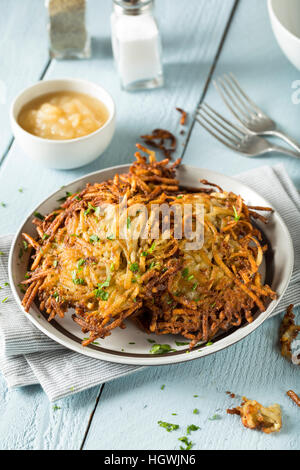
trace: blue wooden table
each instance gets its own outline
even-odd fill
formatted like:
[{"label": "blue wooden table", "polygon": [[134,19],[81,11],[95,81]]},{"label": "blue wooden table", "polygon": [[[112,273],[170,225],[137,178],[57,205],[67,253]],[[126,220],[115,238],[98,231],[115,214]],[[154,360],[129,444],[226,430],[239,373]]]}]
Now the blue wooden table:
[{"label": "blue wooden table", "polygon": [[[212,78],[226,71],[234,71],[251,96],[288,132],[300,141],[299,115],[300,107],[292,103],[292,82],[299,78],[299,72],[290,65],[275,42],[268,19],[266,2],[261,0],[190,0],[183,2],[169,0],[157,1],[157,12],[163,36],[165,87],[155,91],[128,93],[121,91],[112,61],[109,20],[111,5],[110,0],[90,0],[88,21],[93,40],[93,58],[87,61],[49,61],[43,2],[39,0],[16,1],[0,0],[0,92],[0,201],[7,203],[5,208],[0,207],[0,234],[13,233],[27,212],[49,194],[71,180],[94,170],[131,161],[135,143],[140,135],[158,126],[179,133],[179,114],[174,110],[178,105],[189,112],[188,132],[179,139],[178,156],[183,156],[185,163],[213,169],[232,175],[253,167],[283,161],[294,183],[300,188],[300,162],[294,159],[277,155],[255,159],[247,159],[234,154],[216,142],[195,123],[191,117],[198,103],[204,100],[226,112],[212,85]],[[249,337],[230,348],[215,355],[180,365],[148,368],[138,373],[61,400],[54,409],[39,386],[8,390],[4,380],[0,375],[0,449],[179,449],[180,431],[168,433],[157,425],[158,419],[178,424],[182,427],[192,423],[201,427],[192,437],[196,449],[300,449],[300,411],[285,395],[286,390],[293,389],[300,392],[300,370],[283,359],[278,352],[277,340],[280,317],[270,320]],[[17,92],[38,80],[70,76],[88,79],[106,87],[114,97],[117,105],[117,130],[111,145],[104,155],[89,166],[71,171],[58,171],[39,168],[28,159],[13,141],[8,121],[9,104]],[[244,429],[237,417],[226,415],[225,409],[240,403],[226,395],[227,390],[256,399],[267,405],[276,402],[282,404],[284,420],[283,430],[277,435],[269,435]],[[195,408],[199,408],[199,415],[193,414]],[[211,419],[215,414],[220,419]]]}]

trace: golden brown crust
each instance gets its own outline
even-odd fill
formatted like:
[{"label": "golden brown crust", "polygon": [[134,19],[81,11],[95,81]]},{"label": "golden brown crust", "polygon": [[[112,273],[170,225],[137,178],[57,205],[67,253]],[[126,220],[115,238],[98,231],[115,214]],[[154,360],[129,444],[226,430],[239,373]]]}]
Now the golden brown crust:
[{"label": "golden brown crust", "polygon": [[[158,334],[180,334],[189,339],[191,348],[201,341],[208,341],[219,333],[241,325],[243,321],[252,322],[254,308],[264,311],[267,300],[277,297],[269,286],[262,284],[258,270],[263,258],[265,247],[261,246],[261,233],[251,223],[252,211],[246,206],[241,197],[224,191],[216,185],[206,182],[219,191],[213,189],[192,193],[180,189],[175,173],[179,160],[170,165],[168,159],[158,162],[154,153],[137,143],[136,159],[127,174],[116,175],[112,180],[87,186],[79,192],[68,196],[61,206],[43,219],[34,219],[38,235],[36,240],[24,233],[24,237],[34,250],[30,277],[22,282],[28,289],[22,302],[27,312],[34,297],[51,321],[58,314],[61,318],[70,307],[76,310],[73,318],[90,337],[84,340],[84,345],[109,335],[114,327],[124,327],[124,319],[131,317],[142,329]],[[136,203],[146,207],[151,218],[155,205],[166,204],[172,208],[176,206],[182,209],[187,202],[192,206],[192,215],[183,222],[183,228],[188,219],[195,225],[195,206],[200,202],[204,208],[204,245],[200,250],[186,250],[187,238],[177,239],[174,234],[174,217],[171,217],[170,233],[168,239],[162,236],[162,221],[158,222],[160,239],[122,239],[118,234],[121,227],[117,223],[117,237],[112,239],[110,235],[116,219],[111,213],[100,215],[100,209],[109,203],[116,209],[125,197],[127,201],[128,212]],[[141,220],[142,214],[129,215],[130,223],[129,231]],[[149,162],[140,152],[148,154]]]},{"label": "golden brown crust", "polygon": [[295,325],[295,316],[293,313],[293,305],[289,305],[282,321],[279,332],[281,348],[281,352],[282,356],[290,360],[292,359],[291,345],[298,335],[300,331],[300,325]]},{"label": "golden brown crust", "polygon": [[243,397],[244,402],[240,406],[233,409],[228,409],[227,412],[229,414],[235,414],[240,416],[243,424],[246,428],[260,430],[265,433],[268,434],[275,432],[279,432],[282,426],[282,419],[280,406],[277,404],[267,407],[263,407],[261,404],[254,400],[248,400],[247,398]]}]

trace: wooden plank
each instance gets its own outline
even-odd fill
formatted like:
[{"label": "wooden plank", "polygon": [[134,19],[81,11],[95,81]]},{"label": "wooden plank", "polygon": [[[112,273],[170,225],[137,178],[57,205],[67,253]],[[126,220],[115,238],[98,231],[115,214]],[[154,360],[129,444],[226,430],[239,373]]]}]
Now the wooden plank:
[{"label": "wooden plank", "polygon": [[[227,72],[233,72],[239,80],[249,96],[267,113],[277,122],[280,127],[300,142],[300,133],[299,124],[300,106],[292,103],[292,83],[299,78],[299,73],[288,61],[280,49],[272,32],[268,16],[267,3],[259,0],[242,0],[239,4],[218,62],[213,79]],[[257,158],[245,158],[231,151],[217,141],[196,123],[186,150],[184,158],[185,163],[199,167],[212,169],[221,173],[233,175],[251,168],[283,162],[296,185],[300,190],[300,167],[298,159],[273,153]],[[229,119],[235,121],[216,91],[211,81],[204,101]],[[285,145],[280,141],[273,139],[274,143]]]},{"label": "wooden plank", "polygon": [[83,423],[87,423],[95,402],[99,388],[99,386],[59,401],[54,405],[50,402],[40,386],[29,386],[22,389],[8,390],[3,377],[0,376],[0,411],[1,415],[0,426],[0,450],[10,450],[14,449],[21,450],[78,449],[84,437],[85,429]]},{"label": "wooden plank", "polygon": [[[188,436],[195,444],[193,449],[205,450],[210,449],[222,449],[231,450],[238,449],[295,450],[300,448],[299,423],[299,410],[286,395],[288,389],[300,390],[299,367],[292,364],[281,357],[277,343],[280,318],[276,317],[267,322],[255,332],[239,343],[216,354],[187,363],[169,366],[154,367],[105,385],[84,446],[84,450],[97,449],[127,450],[134,449],[178,450],[181,444],[177,438],[186,435],[187,425],[194,424],[202,428]],[[266,406],[276,402],[282,405],[283,413],[283,429],[278,435],[269,435],[244,428],[239,417],[227,415],[226,409],[240,404],[242,395],[257,400]],[[180,425],[180,429],[169,433],[158,425],[159,420]],[[238,395],[232,400],[225,392],[230,391]],[[195,408],[199,409],[199,414],[192,413]],[[219,419],[212,419],[217,415]]]},{"label": "wooden plank", "polygon": [[11,2],[11,0],[1,0],[0,29],[1,34],[0,39],[0,162],[11,141],[12,137],[10,127],[8,124],[8,114],[10,104],[15,95],[21,91],[21,89],[32,84],[39,79],[49,60],[47,46],[47,39],[44,2],[39,0]]}]

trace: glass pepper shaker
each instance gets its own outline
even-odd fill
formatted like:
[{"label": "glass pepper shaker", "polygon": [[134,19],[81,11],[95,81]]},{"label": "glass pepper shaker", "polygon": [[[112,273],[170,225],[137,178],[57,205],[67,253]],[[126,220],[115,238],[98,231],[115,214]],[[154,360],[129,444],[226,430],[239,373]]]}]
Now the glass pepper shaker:
[{"label": "glass pepper shaker", "polygon": [[161,53],[161,43],[160,34],[157,23],[153,15],[153,0],[113,0],[113,5],[114,9],[111,18],[112,44],[114,57],[123,88],[128,91],[155,88],[163,85],[163,75]]},{"label": "glass pepper shaker", "polygon": [[91,56],[90,38],[86,29],[86,0],[46,0],[45,4],[48,11],[48,23],[49,43],[50,53],[51,57],[59,59],[78,59],[87,58]]}]

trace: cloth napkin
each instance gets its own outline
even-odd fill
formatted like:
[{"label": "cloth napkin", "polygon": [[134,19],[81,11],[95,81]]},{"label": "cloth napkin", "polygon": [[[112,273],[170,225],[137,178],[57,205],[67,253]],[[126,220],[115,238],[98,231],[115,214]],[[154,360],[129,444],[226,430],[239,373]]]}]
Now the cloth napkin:
[{"label": "cloth napkin", "polygon": [[[33,326],[16,304],[8,286],[4,284],[8,282],[7,265],[8,255],[12,239],[12,235],[0,237],[0,249],[3,253],[0,257],[0,301],[8,297],[7,301],[0,304],[0,369],[9,387],[20,387],[39,383],[49,397],[50,401],[54,401],[83,390],[143,369],[143,367],[117,364],[95,359],[70,351],[50,339]],[[292,303],[296,306],[300,304],[300,197],[282,164],[271,167],[266,166],[251,170],[236,177],[237,179],[251,187],[267,199],[283,218],[292,236],[295,253],[295,266],[290,284],[285,294],[274,312],[276,314],[283,312],[288,304]]]}]

